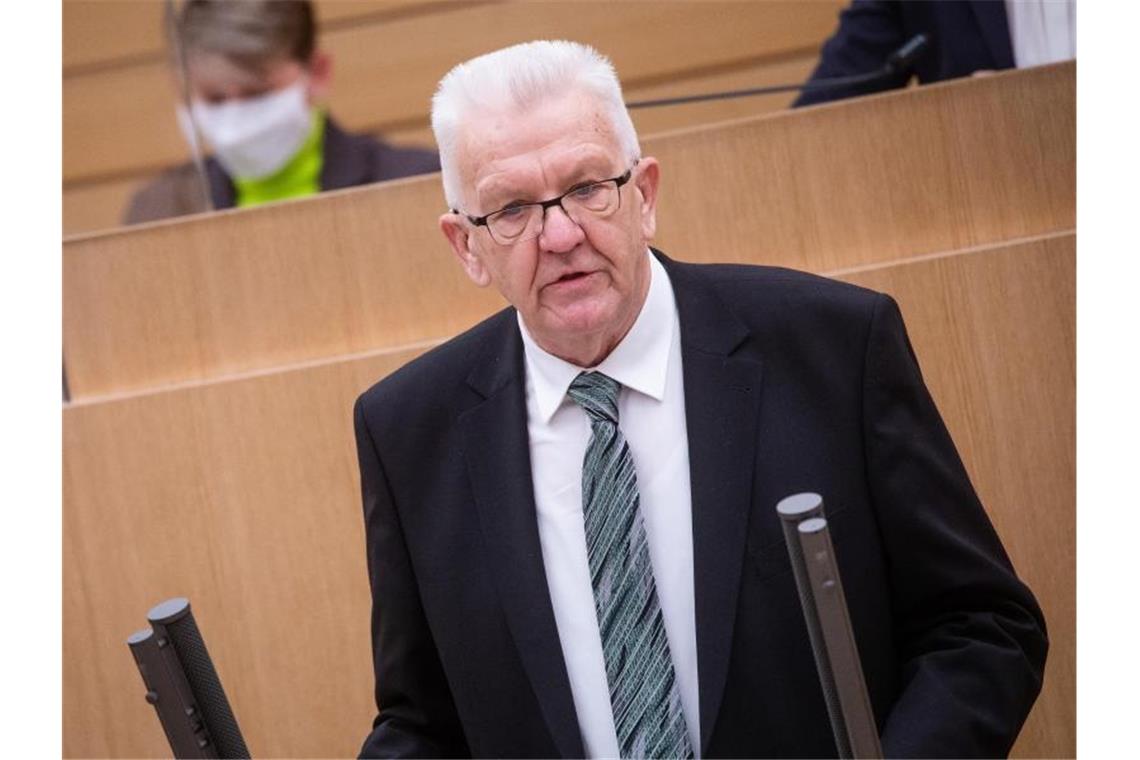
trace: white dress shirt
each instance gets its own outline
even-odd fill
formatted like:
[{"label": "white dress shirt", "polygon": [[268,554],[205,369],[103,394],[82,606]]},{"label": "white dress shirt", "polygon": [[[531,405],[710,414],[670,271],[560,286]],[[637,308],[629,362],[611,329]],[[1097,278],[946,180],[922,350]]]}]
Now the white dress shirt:
[{"label": "white dress shirt", "polygon": [[1004,0],[1016,68],[1024,68],[1076,58],[1075,0]]},{"label": "white dress shirt", "polygon": [[[694,753],[699,753],[699,712],[690,475],[681,361],[679,320],[671,285],[663,266],[647,251],[652,277],[646,301],[632,328],[613,351],[595,368],[623,385],[618,398],[619,424],[634,461],[652,566],[684,715]],[[590,757],[616,757],[620,755],[612,711],[587,556],[582,505],[582,465],[591,430],[587,414],[566,395],[569,385],[583,369],[547,353],[534,342],[520,316],[519,322],[525,349],[528,432],[539,535],[550,596],[586,755]]]}]

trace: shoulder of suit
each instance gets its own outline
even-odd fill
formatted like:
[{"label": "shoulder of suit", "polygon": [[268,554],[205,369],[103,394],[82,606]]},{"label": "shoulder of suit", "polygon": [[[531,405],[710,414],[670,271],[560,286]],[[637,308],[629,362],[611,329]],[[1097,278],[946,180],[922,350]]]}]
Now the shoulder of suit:
[{"label": "shoulder of suit", "polygon": [[434,172],[440,170],[439,154],[430,149],[415,147],[399,147],[392,145],[380,138],[367,134],[353,133],[340,130],[339,138],[352,154],[359,156],[367,156],[366,164],[369,168],[370,181],[378,181]]},{"label": "shoulder of suit", "polygon": [[729,306],[779,308],[822,308],[864,310],[872,308],[882,294],[868,288],[812,273],[781,267],[741,264],[692,264],[673,262],[677,277],[691,277],[710,286]]},{"label": "shoulder of suit", "polygon": [[467,379],[477,361],[485,361],[490,350],[501,342],[505,332],[517,328],[514,308],[505,308],[473,327],[418,356],[377,382],[361,395],[360,402],[365,408],[375,408],[393,405],[402,406],[418,403],[428,403],[433,399],[450,400],[466,386]]},{"label": "shoulder of suit", "polygon": [[438,155],[435,151],[423,148],[413,147],[397,147],[381,141],[381,169],[385,174],[392,173],[388,178],[432,173],[440,170],[440,160]]},{"label": "shoulder of suit", "polygon": [[877,313],[890,302],[889,297],[867,288],[809,273],[777,267],[738,265],[687,265],[678,269],[673,279],[682,326],[686,319],[702,319],[718,311],[717,307],[707,308],[701,303],[714,297],[748,333],[748,344],[770,360],[778,356],[783,361],[816,361],[819,356],[840,357],[859,353],[871,334]]},{"label": "shoulder of suit", "polygon": [[144,222],[201,212],[206,209],[201,199],[201,191],[196,168],[193,163],[188,162],[167,169],[143,184],[132,196],[123,220],[129,224]]}]

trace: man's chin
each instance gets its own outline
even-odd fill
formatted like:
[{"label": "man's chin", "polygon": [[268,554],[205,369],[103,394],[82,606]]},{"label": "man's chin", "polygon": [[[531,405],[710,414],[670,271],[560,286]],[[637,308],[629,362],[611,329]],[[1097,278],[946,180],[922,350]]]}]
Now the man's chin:
[{"label": "man's chin", "polygon": [[[581,305],[573,309],[545,312],[538,332],[532,329],[528,321],[528,329],[543,348],[557,356],[571,361],[580,366],[593,366],[585,361],[585,352],[597,359],[596,352],[608,353],[627,331],[619,323],[619,315],[609,308],[600,308],[595,303],[589,306]],[[569,359],[568,354],[572,354],[575,358]]]},{"label": "man's chin", "polygon": [[547,309],[545,323],[549,331],[570,338],[604,332],[615,320],[614,310],[598,299],[591,298],[578,300],[564,305],[556,305]]}]

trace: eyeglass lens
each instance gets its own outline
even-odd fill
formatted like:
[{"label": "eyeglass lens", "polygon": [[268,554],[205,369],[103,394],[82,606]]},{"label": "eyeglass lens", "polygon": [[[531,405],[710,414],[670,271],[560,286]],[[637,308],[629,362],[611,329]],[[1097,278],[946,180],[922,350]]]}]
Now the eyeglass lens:
[{"label": "eyeglass lens", "polygon": [[[620,201],[619,187],[614,179],[574,188],[559,199],[561,207],[575,223],[580,223],[586,214],[597,217],[603,217],[612,213],[618,208]],[[493,237],[501,243],[537,237],[543,228],[546,210],[541,203],[530,203],[506,208],[488,217],[487,224]]]}]

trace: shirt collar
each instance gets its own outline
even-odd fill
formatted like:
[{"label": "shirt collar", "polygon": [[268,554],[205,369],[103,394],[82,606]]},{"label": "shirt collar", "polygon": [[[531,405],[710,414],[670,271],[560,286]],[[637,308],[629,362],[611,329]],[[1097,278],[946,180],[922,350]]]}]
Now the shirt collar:
[{"label": "shirt collar", "polygon": [[[677,319],[672,288],[664,268],[647,249],[646,254],[650,261],[650,282],[646,300],[631,329],[605,359],[592,370],[604,373],[624,386],[660,401],[664,398],[669,355]],[[538,410],[544,423],[548,423],[565,399],[570,384],[578,374],[592,368],[582,368],[546,352],[532,338],[519,314],[518,321],[523,341],[528,379],[533,387]]]}]

